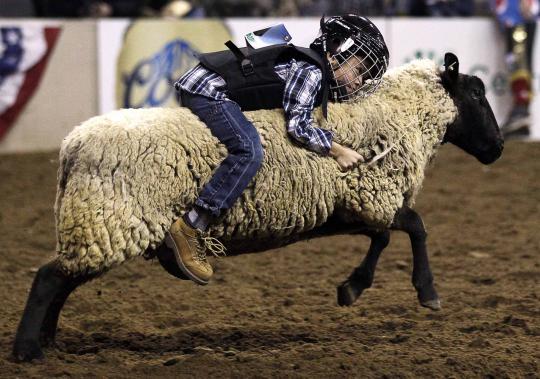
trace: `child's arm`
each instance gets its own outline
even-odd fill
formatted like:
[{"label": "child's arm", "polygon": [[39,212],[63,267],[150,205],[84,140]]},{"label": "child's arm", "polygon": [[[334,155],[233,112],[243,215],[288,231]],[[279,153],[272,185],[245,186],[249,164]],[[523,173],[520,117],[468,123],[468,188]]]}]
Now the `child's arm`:
[{"label": "child's arm", "polygon": [[343,170],[351,169],[356,163],[364,161],[362,156],[355,151],[340,145],[333,141],[333,135],[331,131],[313,126],[312,113],[316,96],[321,87],[322,74],[320,70],[315,66],[302,61],[299,61],[292,64],[285,88],[284,99],[284,108],[287,120],[287,129],[290,136],[306,148],[322,155],[330,155],[335,159]]},{"label": "child's arm", "polygon": [[313,122],[312,113],[316,97],[321,87],[322,73],[320,69],[314,65],[301,61],[292,61],[289,71],[284,90],[283,105],[287,122],[287,130],[290,137],[307,149],[318,153],[322,155],[328,155],[332,145],[333,136],[331,131],[322,128],[314,127]]}]

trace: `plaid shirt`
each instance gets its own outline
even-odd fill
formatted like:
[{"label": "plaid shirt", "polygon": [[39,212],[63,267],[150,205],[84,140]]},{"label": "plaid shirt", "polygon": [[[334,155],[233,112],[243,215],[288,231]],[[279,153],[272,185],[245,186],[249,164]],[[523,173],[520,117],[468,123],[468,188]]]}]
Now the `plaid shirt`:
[{"label": "plaid shirt", "polygon": [[[300,60],[291,59],[290,61],[276,65],[274,69],[277,75],[286,82],[283,100],[283,106],[287,121],[287,129],[290,136],[301,145],[310,150],[326,156],[332,144],[333,133],[328,130],[313,126],[312,112],[317,94],[321,90],[322,72],[317,66]],[[218,100],[229,100],[227,94],[226,83],[222,77],[199,64],[181,77],[174,85],[177,90],[182,89],[188,92]]]}]

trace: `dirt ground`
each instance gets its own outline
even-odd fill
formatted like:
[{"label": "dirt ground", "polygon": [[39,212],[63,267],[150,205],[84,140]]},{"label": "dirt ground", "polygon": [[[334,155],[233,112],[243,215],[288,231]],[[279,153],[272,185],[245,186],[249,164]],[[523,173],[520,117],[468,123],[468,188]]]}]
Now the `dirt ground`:
[{"label": "dirt ground", "polygon": [[267,252],[223,259],[214,263],[217,272],[210,286],[202,287],[170,277],[157,262],[132,261],[78,290],[70,297],[62,314],[56,347],[45,350],[47,359],[42,364],[16,364],[9,360],[10,349],[35,270],[53,255],[55,244],[53,207],[56,181],[57,153],[0,156],[0,377],[198,377],[265,378],[269,377],[376,378],[457,377],[538,378],[540,368],[540,144],[508,143],[501,159],[491,166],[483,166],[472,157],[454,147],[444,147],[430,170],[416,208],[423,217],[429,233],[428,245],[437,288],[444,308],[438,313],[419,307],[410,279],[411,253],[407,236],[394,232],[390,245],[382,255],[373,286],[352,307],[342,308],[336,305],[336,287],[362,259],[370,241],[365,237],[333,237],[304,242]]}]

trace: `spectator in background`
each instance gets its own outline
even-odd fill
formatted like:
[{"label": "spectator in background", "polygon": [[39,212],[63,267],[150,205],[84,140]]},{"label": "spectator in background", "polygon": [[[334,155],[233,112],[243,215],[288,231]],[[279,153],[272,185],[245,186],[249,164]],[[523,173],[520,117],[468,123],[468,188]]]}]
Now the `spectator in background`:
[{"label": "spectator in background", "polygon": [[192,1],[184,0],[83,0],[76,1],[69,0],[32,0],[37,17],[61,17],[65,18],[84,17],[125,17],[132,18],[148,16],[151,17],[160,17],[162,16],[180,18],[181,17],[204,17],[205,14],[203,9]]},{"label": "spectator in background", "polygon": [[146,0],[102,0],[100,1],[90,1],[89,15],[93,17],[123,17],[134,18],[143,16],[143,11],[146,4]]},{"label": "spectator in background", "polygon": [[46,17],[50,18],[59,17],[65,18],[86,17],[137,17],[141,15],[141,12],[145,4],[145,0],[82,0],[77,1],[69,0],[33,0],[35,12],[38,17]]},{"label": "spectator in background", "polygon": [[299,15],[304,16],[309,16],[321,14],[344,14],[352,12],[366,16],[375,15],[380,15],[384,14],[384,6],[387,0],[382,1],[380,0],[296,0]]},{"label": "spectator in background", "polygon": [[184,0],[146,0],[141,12],[143,16],[148,17],[182,18],[201,18],[206,17],[206,13],[202,7],[198,5],[196,1]]},{"label": "spectator in background", "polygon": [[34,8],[31,0],[0,0],[0,17],[34,17],[35,15]]},{"label": "spectator in background", "polygon": [[410,15],[413,16],[446,17],[456,17],[473,16],[475,9],[475,2],[472,0],[411,0],[410,5]]},{"label": "spectator in background", "polygon": [[[192,2],[188,1],[181,0],[169,1],[155,0],[150,2],[155,4],[159,10],[159,14],[163,17],[172,18],[204,18],[206,15],[206,13],[202,7],[198,6]],[[153,9],[156,9],[155,5]]]},{"label": "spectator in background", "polygon": [[53,18],[58,17],[63,17],[67,18],[78,17],[84,16],[85,9],[87,1],[54,0],[32,0],[35,11],[37,17]]},{"label": "spectator in background", "polygon": [[532,97],[532,80],[533,76],[532,67],[532,57],[536,27],[536,23],[539,13],[539,0],[496,0],[494,4],[495,13],[502,27],[506,42],[506,61],[509,73],[509,81],[513,99],[513,105],[506,121],[501,128],[505,138],[527,137],[530,133],[530,115],[529,108]]},{"label": "spectator in background", "polygon": [[338,14],[344,14],[352,12],[366,16],[389,16],[406,13],[409,0],[275,0],[276,6],[272,12],[272,16],[313,16],[323,14],[333,15]]},{"label": "spectator in background", "polygon": [[274,0],[256,0],[258,1],[250,0],[200,0],[200,4],[205,10],[208,17],[267,17],[273,15],[273,11],[276,6]]}]

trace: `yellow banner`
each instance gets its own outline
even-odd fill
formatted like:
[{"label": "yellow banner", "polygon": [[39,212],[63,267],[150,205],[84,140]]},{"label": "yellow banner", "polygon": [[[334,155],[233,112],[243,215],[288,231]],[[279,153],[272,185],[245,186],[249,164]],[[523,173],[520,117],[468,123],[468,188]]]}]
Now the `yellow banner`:
[{"label": "yellow banner", "polygon": [[224,23],[218,20],[185,20],[179,21],[143,20],[133,22],[126,31],[122,48],[117,63],[116,88],[116,105],[121,108],[134,108],[163,106],[174,107],[178,105],[173,85],[175,81],[187,71],[199,62],[193,54],[223,50],[227,48],[223,45],[231,36]]}]

